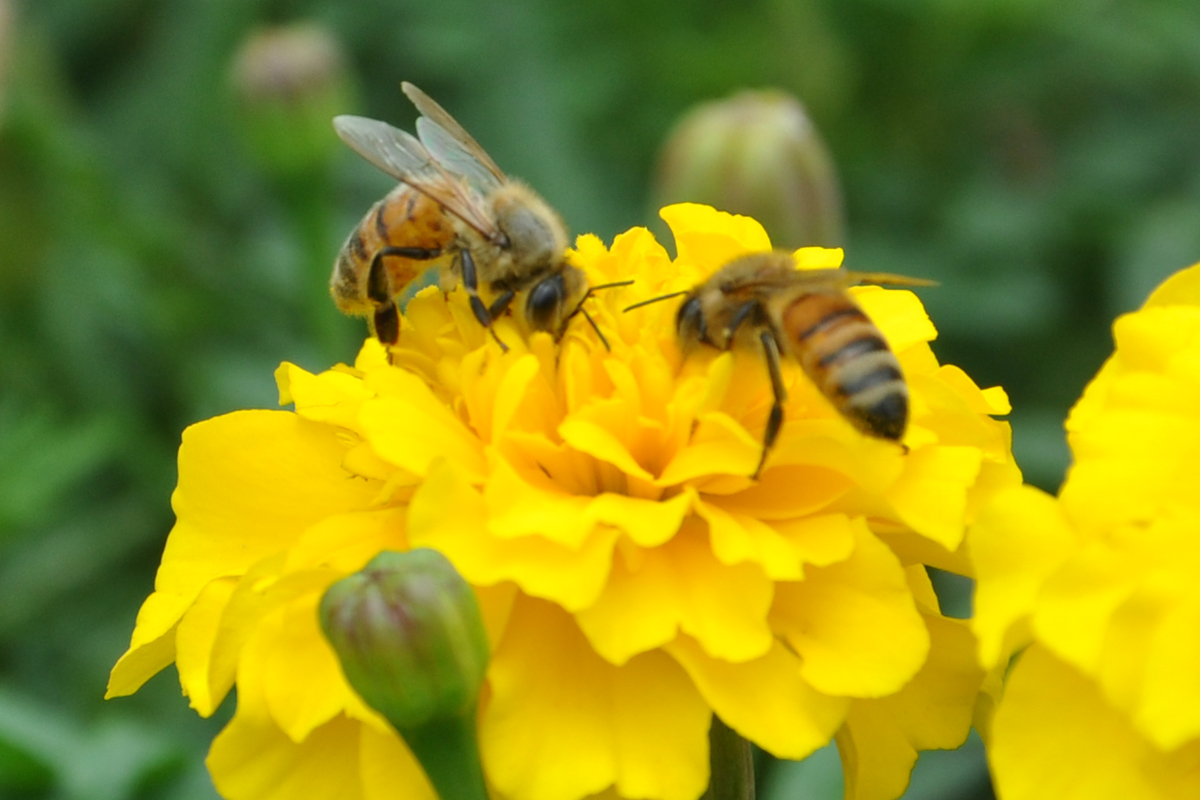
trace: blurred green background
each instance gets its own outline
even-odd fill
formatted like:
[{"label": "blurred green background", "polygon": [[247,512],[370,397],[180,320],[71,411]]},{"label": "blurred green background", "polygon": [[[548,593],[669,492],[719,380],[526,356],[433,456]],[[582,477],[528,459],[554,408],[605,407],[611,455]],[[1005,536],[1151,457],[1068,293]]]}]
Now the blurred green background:
[{"label": "blurred green background", "polygon": [[[834,154],[847,207],[846,246],[851,267],[937,278],[942,287],[921,292],[941,332],[936,351],[986,385],[1003,384],[1014,401],[1015,450],[1030,480],[1053,491],[1067,462],[1060,422],[1111,347],[1107,326],[1166,275],[1200,258],[1200,5],[1191,0],[753,0],[743,2],[402,0],[0,0],[0,797],[192,800],[214,796],[202,767],[203,752],[224,719],[200,720],[188,710],[169,669],[132,699],[101,701],[108,670],[127,644],[137,607],[149,591],[166,532],[180,431],[189,423],[237,408],[276,405],[272,370],[286,358],[313,370],[352,357],[365,327],[336,313],[326,294],[327,271],[346,232],[391,183],[336,142],[327,120],[335,112],[358,112],[408,127],[415,115],[397,90],[400,79],[413,80],[449,108],[508,171],[529,181],[562,211],[572,229],[604,237],[650,221],[650,186],[658,149],[674,121],[693,105],[748,87],[779,87],[802,98]],[[962,751],[923,759],[908,798],[990,798],[977,740]],[[766,800],[838,797],[836,755],[825,751],[801,765],[762,765]],[[255,64],[243,46],[262,27],[297,22],[317,25],[308,51]]]}]

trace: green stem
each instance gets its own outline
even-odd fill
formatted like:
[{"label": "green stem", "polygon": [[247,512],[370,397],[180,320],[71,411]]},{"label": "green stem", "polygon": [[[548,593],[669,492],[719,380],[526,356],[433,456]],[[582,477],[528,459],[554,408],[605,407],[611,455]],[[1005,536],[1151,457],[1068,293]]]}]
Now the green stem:
[{"label": "green stem", "polygon": [[710,732],[710,762],[711,772],[710,783],[702,800],[755,800],[754,772],[751,745],[714,715]]},{"label": "green stem", "polygon": [[421,765],[441,800],[488,800],[476,737],[475,717],[473,713],[465,716],[437,719],[417,728],[402,730],[401,734]]}]

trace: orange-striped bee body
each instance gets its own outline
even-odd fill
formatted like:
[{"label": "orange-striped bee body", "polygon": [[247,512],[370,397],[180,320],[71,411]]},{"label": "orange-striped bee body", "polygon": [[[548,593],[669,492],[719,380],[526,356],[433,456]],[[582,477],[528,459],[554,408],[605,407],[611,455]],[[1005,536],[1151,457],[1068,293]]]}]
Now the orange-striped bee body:
[{"label": "orange-striped bee body", "polygon": [[764,435],[763,452],[754,476],[760,472],[783,422],[782,406],[787,396],[780,367],[781,355],[792,356],[819,390],[845,419],[865,434],[898,442],[903,437],[908,421],[908,389],[898,360],[877,328],[845,289],[854,284],[871,283],[913,286],[929,286],[931,282],[887,274],[853,272],[842,269],[799,270],[789,252],[755,253],[731,261],[686,295],[676,317],[677,333],[684,347],[702,343],[722,349],[751,345],[762,347],[771,378],[774,401]]},{"label": "orange-striped bee body", "polygon": [[330,283],[331,293],[339,309],[348,314],[368,317],[373,335],[386,343],[395,343],[399,335],[399,321],[394,298],[431,266],[429,260],[408,258],[400,254],[407,248],[415,248],[423,252],[441,252],[454,240],[455,232],[437,202],[407,184],[400,184],[381,200],[374,204],[348,237],[337,257]]},{"label": "orange-striped bee body", "polygon": [[905,432],[908,414],[908,390],[898,361],[879,331],[847,293],[818,291],[799,295],[780,314],[785,349],[796,358],[805,373],[847,420],[865,434],[898,441]]},{"label": "orange-striped bee body", "polygon": [[[503,348],[491,325],[512,306],[528,328],[562,337],[570,318],[581,313],[605,340],[582,306],[591,293],[585,272],[567,263],[568,234],[560,216],[531,189],[505,175],[488,155],[449,113],[415,86],[403,82],[402,89],[421,114],[416,123],[416,136],[380,121],[354,116],[339,116],[333,121],[336,132],[354,151],[402,184],[373,209],[348,239],[335,264],[331,288],[338,306],[349,313],[372,314],[373,333],[386,345],[399,341],[399,312],[394,298],[425,269],[420,264],[444,258],[438,283],[446,290],[459,283],[466,290],[473,314]],[[491,292],[490,306],[479,295],[481,286]]]}]

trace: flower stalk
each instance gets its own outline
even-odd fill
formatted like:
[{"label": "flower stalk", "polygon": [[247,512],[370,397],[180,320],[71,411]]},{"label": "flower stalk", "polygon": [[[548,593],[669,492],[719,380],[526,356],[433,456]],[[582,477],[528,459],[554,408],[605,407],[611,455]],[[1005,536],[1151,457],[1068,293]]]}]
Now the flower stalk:
[{"label": "flower stalk", "polygon": [[755,786],[752,750],[750,743],[730,728],[714,714],[709,734],[711,775],[709,785],[702,800],[755,800]]}]

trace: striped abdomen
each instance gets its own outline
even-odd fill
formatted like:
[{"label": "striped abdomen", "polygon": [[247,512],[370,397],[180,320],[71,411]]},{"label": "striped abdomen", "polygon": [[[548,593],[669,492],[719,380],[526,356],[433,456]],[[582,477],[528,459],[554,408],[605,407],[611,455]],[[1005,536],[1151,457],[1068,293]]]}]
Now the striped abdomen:
[{"label": "striped abdomen", "polygon": [[782,321],[788,344],[807,375],[845,418],[866,434],[897,441],[904,435],[908,413],[908,392],[899,363],[878,329],[847,294],[833,291],[802,294],[783,310]]},{"label": "striped abdomen", "polygon": [[371,268],[377,253],[385,246],[443,249],[453,240],[455,232],[438,203],[422,193],[404,184],[400,184],[372,207],[349,235],[336,259],[331,279],[331,293],[339,308],[345,313],[363,315],[372,313],[377,307],[388,303],[432,264],[428,261],[414,260],[397,256],[388,256],[380,259],[373,275]]}]

